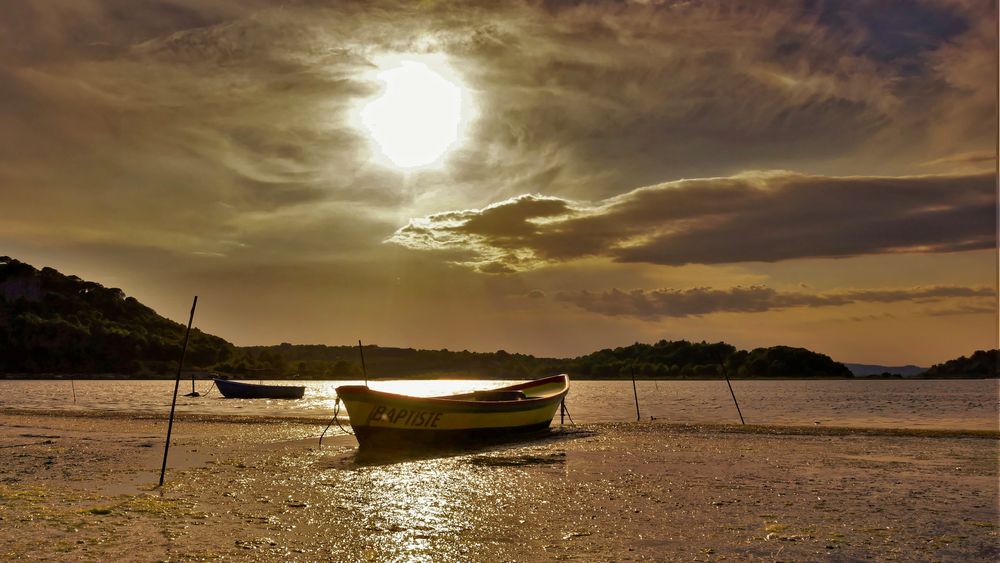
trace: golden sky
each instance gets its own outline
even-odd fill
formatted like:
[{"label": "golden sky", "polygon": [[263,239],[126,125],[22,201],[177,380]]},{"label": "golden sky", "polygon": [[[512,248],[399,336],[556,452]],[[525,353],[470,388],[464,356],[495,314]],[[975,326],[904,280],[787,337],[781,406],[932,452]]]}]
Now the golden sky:
[{"label": "golden sky", "polygon": [[122,289],[167,317],[184,322],[194,294],[200,297],[195,326],[241,345],[278,343],[371,344],[571,356],[603,348],[662,339],[723,340],[745,349],[779,344],[806,347],[845,362],[928,365],[997,345],[997,11],[995,0],[892,1],[360,2],[209,0],[0,0],[0,254]]}]

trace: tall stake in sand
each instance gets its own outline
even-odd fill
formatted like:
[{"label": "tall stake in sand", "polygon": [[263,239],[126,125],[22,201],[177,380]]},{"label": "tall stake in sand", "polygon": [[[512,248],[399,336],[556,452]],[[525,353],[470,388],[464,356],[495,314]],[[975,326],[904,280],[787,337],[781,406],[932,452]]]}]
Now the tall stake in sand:
[{"label": "tall stake in sand", "polygon": [[745,424],[742,414],[730,382],[727,376],[724,375],[726,381],[730,391],[739,416],[741,421],[741,424]]},{"label": "tall stake in sand", "polygon": [[365,387],[368,387],[368,381],[366,367],[363,352],[363,348],[361,340],[359,339],[358,343],[364,379],[365,383]]},{"label": "tall stake in sand", "polygon": [[177,371],[169,420],[168,428],[159,484],[160,488],[163,485],[171,434],[173,422],[180,377],[189,336],[197,303],[197,296],[195,296],[190,314],[189,321],[183,343],[181,356]]},{"label": "tall stake in sand", "polygon": [[635,371],[633,366],[630,366],[630,368],[632,379],[633,388],[636,410],[637,418],[637,422],[641,420],[636,386],[635,375]]}]

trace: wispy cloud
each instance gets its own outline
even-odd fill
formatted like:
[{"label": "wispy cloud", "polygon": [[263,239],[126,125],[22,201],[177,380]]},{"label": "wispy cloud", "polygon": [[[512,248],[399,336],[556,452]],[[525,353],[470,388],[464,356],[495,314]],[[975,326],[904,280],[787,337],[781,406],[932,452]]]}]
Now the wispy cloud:
[{"label": "wispy cloud", "polygon": [[440,213],[413,220],[395,233],[388,241],[414,249],[466,251],[474,257],[462,263],[484,272],[525,270],[589,256],[605,256],[620,262],[640,262],[665,265],[706,264],[840,257],[901,252],[947,252],[995,247],[995,180],[992,175],[888,177],[821,177],[782,172],[750,173],[732,177],[672,182],[638,189],[594,204],[528,194],[480,209]]},{"label": "wispy cloud", "polygon": [[[934,302],[957,298],[977,298],[996,297],[994,289],[950,286],[940,286],[925,288],[905,288],[886,290],[858,290],[818,293],[780,291],[764,286],[750,286],[725,289],[702,288],[641,290],[624,291],[616,289],[601,292],[581,291],[556,293],[555,299],[601,315],[634,317],[649,320],[665,317],[685,317],[706,315],[716,313],[755,313],[793,308],[809,308],[843,306],[857,303]],[[986,306],[973,305],[960,308],[963,313],[986,313]]]},{"label": "wispy cloud", "polygon": [[925,167],[946,166],[954,168],[956,165],[983,168],[995,167],[997,162],[996,151],[970,151],[938,158],[919,164]]},{"label": "wispy cloud", "polygon": [[947,308],[933,309],[927,312],[928,315],[940,317],[949,316],[972,315],[992,315],[995,319],[998,314],[998,309],[995,302],[992,304],[969,304],[959,305]]}]

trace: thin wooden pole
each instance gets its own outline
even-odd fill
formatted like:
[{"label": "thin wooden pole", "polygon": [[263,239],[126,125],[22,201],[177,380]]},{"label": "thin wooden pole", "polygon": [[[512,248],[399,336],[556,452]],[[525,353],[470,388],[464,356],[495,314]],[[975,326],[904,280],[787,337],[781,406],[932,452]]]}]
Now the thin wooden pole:
[{"label": "thin wooden pole", "polygon": [[171,435],[177,396],[182,368],[194,315],[198,297],[196,295],[193,302],[182,348],[182,352],[176,376],[167,434],[159,484],[161,488],[163,485]]},{"label": "thin wooden pole", "polygon": [[363,348],[360,338],[358,343],[361,360],[363,371],[365,386],[368,387],[368,384],[366,368],[363,352]]},{"label": "thin wooden pole", "polygon": [[742,424],[746,425],[743,417],[739,406],[730,382],[728,377],[724,376],[725,378],[735,404]]},{"label": "thin wooden pole", "polygon": [[75,380],[71,378],[71,384],[73,396],[73,399],[74,405],[77,401],[75,390]]},{"label": "thin wooden pole", "polygon": [[638,400],[637,393],[634,367],[630,366],[633,388],[636,410],[637,418],[637,422],[641,420]]},{"label": "thin wooden pole", "polygon": [[195,375],[193,369],[192,372],[192,381],[191,379],[192,387],[192,392],[183,396],[187,397],[200,397],[201,395],[200,393],[195,390]]}]

